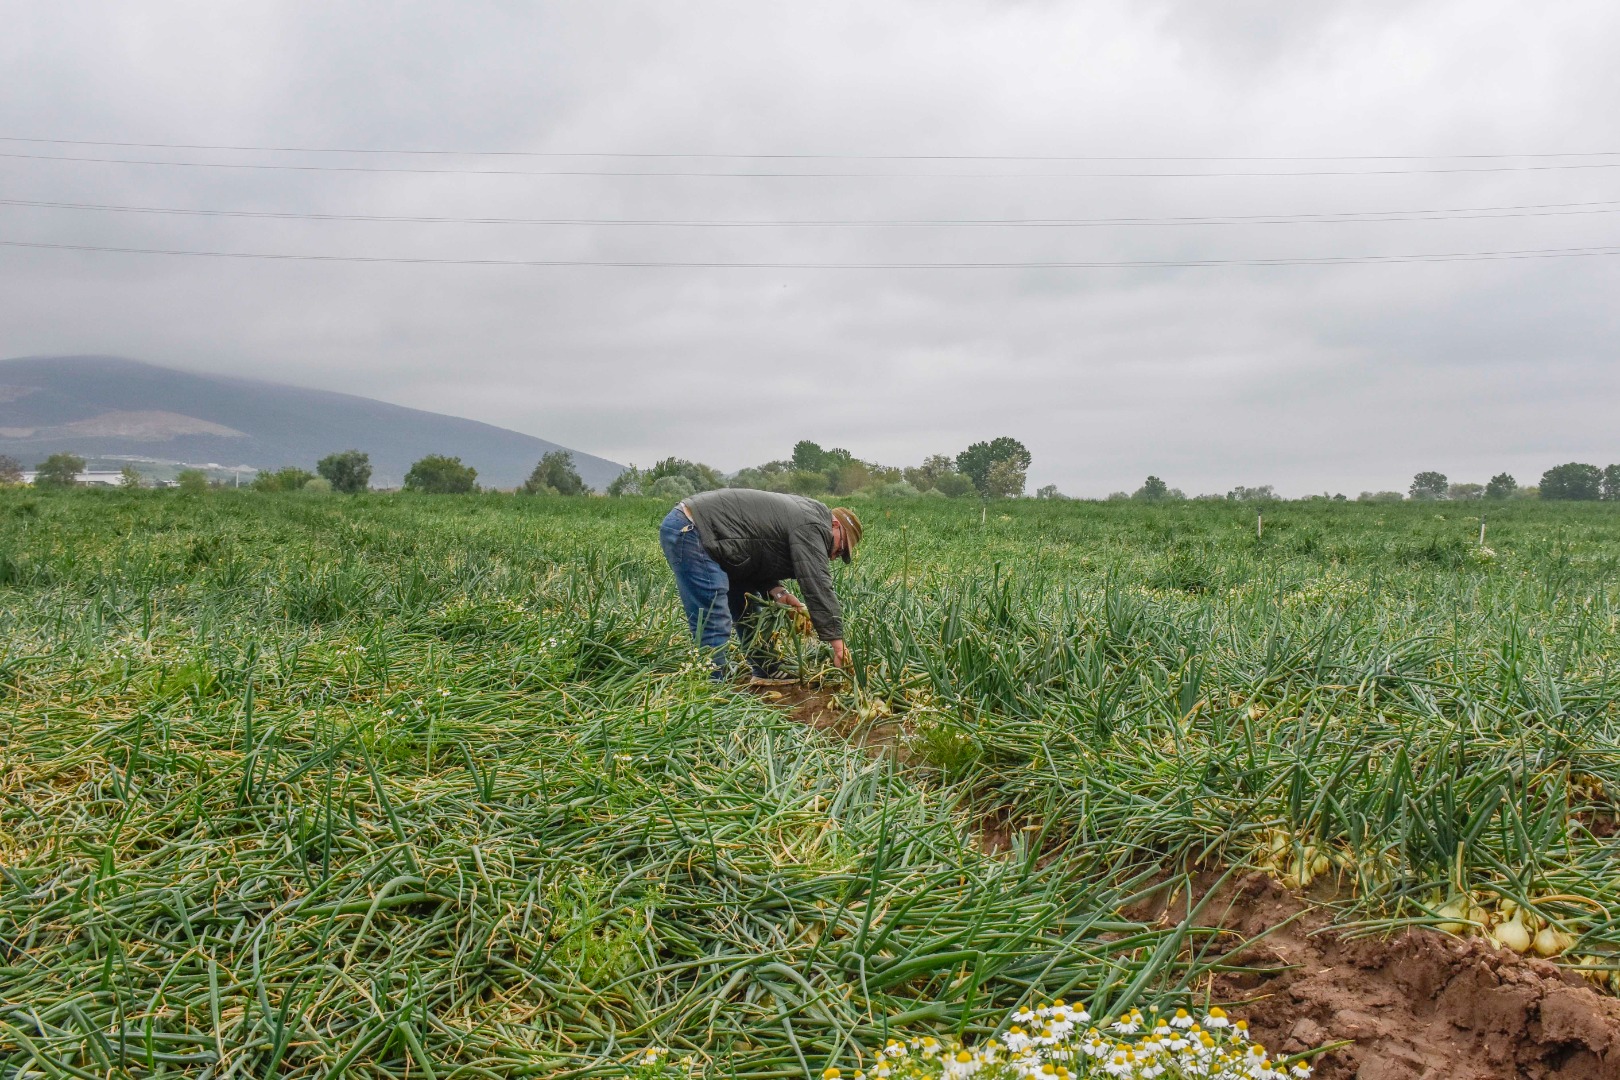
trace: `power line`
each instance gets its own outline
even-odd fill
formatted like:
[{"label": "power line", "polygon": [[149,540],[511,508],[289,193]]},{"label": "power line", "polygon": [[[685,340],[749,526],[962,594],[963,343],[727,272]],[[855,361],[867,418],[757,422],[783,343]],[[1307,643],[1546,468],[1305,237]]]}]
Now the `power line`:
[{"label": "power line", "polygon": [[1217,156],[1199,155],[1122,156],[1116,155],[911,154],[758,153],[471,150],[358,148],[116,141],[7,136],[0,136],[0,142],[149,149],[175,149],[216,151],[420,156],[513,157],[546,159],[569,158],[739,160],[972,161],[1145,162],[1203,161],[1214,162],[1361,161],[1487,160],[1620,157],[1620,151],[1447,154],[1274,155]]},{"label": "power line", "polygon": [[1620,211],[1620,200],[1561,203],[1376,211],[1348,211],[1284,214],[1098,218],[884,219],[835,219],[721,220],[487,217],[473,216],[344,214],[143,206],[0,198],[1,206],[186,216],[281,220],[529,226],[619,226],[689,228],[776,228],[1044,227],[1063,228],[1145,226],[1358,223],[1464,220],[1602,214]]},{"label": "power line", "polygon": [[266,171],[442,175],[589,177],[770,178],[871,179],[906,178],[1010,179],[1191,178],[1263,178],[1470,174],[1567,171],[1620,168],[1620,161],[1545,164],[1366,169],[1262,171],[1254,170],[1127,172],[940,172],[860,172],[753,170],[744,171],[688,170],[457,168],[221,162],[48,155],[0,151],[0,158],[22,160]]},{"label": "power line", "polygon": [[375,264],[550,268],[721,269],[775,270],[999,270],[1034,269],[1153,269],[1228,267],[1331,266],[1344,265],[1489,261],[1586,257],[1620,255],[1620,246],[1413,254],[1254,259],[1073,261],[822,263],[756,261],[515,259],[359,256],[167,249],[63,244],[0,239],[0,246],[23,249],[256,260]]}]

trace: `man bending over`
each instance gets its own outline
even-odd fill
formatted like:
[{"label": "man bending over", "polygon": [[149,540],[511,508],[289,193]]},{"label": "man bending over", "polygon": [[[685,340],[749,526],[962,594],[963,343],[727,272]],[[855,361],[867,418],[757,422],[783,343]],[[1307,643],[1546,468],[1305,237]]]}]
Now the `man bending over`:
[{"label": "man bending over", "polygon": [[[807,613],[819,637],[829,645],[839,666],[849,665],[849,654],[844,641],[839,602],[833,589],[829,568],[832,557],[848,562],[863,530],[855,514],[843,507],[832,508],[807,497],[746,489],[722,489],[691,496],[672,510],[662,523],[659,540],[674,575],[693,638],[712,654],[715,680],[726,677],[725,650],[734,628],[743,643],[754,685],[780,685],[794,682],[764,646],[757,618],[767,599]],[[796,579],[805,596],[802,602],[782,586],[783,579]]]}]

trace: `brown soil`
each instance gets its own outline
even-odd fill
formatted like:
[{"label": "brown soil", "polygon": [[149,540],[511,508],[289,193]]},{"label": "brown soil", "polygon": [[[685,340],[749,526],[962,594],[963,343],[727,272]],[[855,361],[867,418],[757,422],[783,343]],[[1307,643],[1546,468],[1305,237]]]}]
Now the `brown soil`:
[{"label": "brown soil", "polygon": [[1249,1021],[1253,1035],[1276,1054],[1292,1054],[1346,1039],[1355,1044],[1323,1056],[1315,1062],[1318,1080],[1496,1080],[1620,1080],[1620,1001],[1599,994],[1574,975],[1545,960],[1520,957],[1476,939],[1462,940],[1419,927],[1388,937],[1351,937],[1330,927],[1330,914],[1307,904],[1264,874],[1254,874],[1223,890],[1205,910],[1211,922],[1249,939],[1271,930],[1262,940],[1233,952],[1228,959],[1255,970],[1219,975],[1212,990],[1214,997],[1241,1003],[1234,1011]]},{"label": "brown soil", "polygon": [[868,749],[876,754],[892,751],[899,760],[906,761],[900,721],[891,717],[883,717],[873,721],[865,721],[853,713],[837,708],[832,692],[803,684],[772,688],[752,688],[762,700],[787,710],[791,718],[815,729],[833,734],[854,745]]},{"label": "brown soil", "polygon": [[1620,830],[1620,817],[1613,814],[1603,813],[1579,814],[1573,815],[1580,819],[1595,837],[1605,839],[1614,837]]}]

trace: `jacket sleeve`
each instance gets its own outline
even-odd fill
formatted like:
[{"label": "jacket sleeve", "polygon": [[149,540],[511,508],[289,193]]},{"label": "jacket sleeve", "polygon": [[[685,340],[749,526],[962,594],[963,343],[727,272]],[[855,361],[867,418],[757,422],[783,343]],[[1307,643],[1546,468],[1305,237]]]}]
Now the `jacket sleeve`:
[{"label": "jacket sleeve", "polygon": [[792,530],[790,544],[795,579],[799,584],[814,627],[822,641],[842,640],[843,636],[840,605],[832,584],[828,548],[829,538],[824,530],[806,525]]}]

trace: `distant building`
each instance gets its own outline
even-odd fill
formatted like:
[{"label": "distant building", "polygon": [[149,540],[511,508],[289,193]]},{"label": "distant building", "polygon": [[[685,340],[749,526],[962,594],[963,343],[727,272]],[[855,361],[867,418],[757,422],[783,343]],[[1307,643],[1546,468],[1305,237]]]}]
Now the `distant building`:
[{"label": "distant building", "polygon": [[[87,470],[76,474],[75,483],[80,486],[95,486],[118,487],[122,486],[122,473],[110,471],[93,471]],[[34,471],[24,471],[22,475],[23,483],[33,485],[37,473]]]}]

